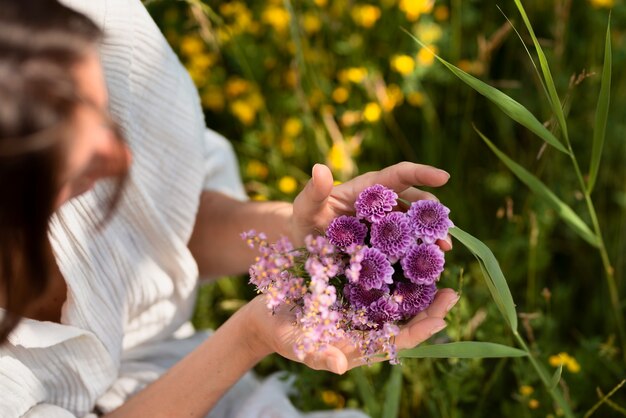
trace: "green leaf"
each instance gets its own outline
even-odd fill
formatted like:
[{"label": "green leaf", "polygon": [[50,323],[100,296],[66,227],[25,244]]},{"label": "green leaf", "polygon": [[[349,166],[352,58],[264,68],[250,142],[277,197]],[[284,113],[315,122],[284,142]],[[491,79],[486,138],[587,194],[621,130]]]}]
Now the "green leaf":
[{"label": "green leaf", "polygon": [[546,57],[535,35],[534,31],[520,0],[514,0],[532,39],[537,52],[540,64],[549,96],[548,98],[559,125],[567,142],[569,143],[568,133],[563,110],[550,70]]},{"label": "green leaf", "polygon": [[[435,54],[436,59],[447,67],[452,73],[479,93],[491,101],[501,109],[504,113],[517,122],[524,126],[544,140],[547,143],[563,153],[570,154],[567,150],[559,141],[532,113],[519,103],[499,90],[472,76]],[[415,41],[423,47],[428,48],[421,41],[411,34],[407,32]]]},{"label": "green leaf", "polygon": [[371,384],[362,367],[356,367],[349,372],[352,376],[352,381],[356,382],[357,389],[368,413],[372,416],[379,416],[379,405],[374,387]]},{"label": "green leaf", "polygon": [[503,316],[513,331],[517,331],[517,315],[514,302],[509,288],[505,278],[495,257],[489,248],[482,242],[468,233],[455,226],[449,230],[450,235],[458,240],[474,254],[478,260],[482,270],[492,297]]},{"label": "green leaf", "polygon": [[402,365],[396,365],[392,367],[391,374],[387,382],[385,392],[385,397],[383,406],[382,417],[385,418],[396,418],[398,414],[401,396],[402,386]]},{"label": "green leaf", "polygon": [[605,138],[606,127],[607,123],[610,98],[611,72],[612,59],[610,31],[610,19],[609,21],[606,32],[605,51],[604,62],[601,83],[601,88],[597,105],[594,128],[593,142],[589,176],[587,188],[589,194],[592,193],[597,177]]},{"label": "green leaf", "polygon": [[550,382],[550,386],[549,389],[553,389],[556,388],[560,380],[562,372],[563,367],[563,363],[561,363],[553,375]]},{"label": "green leaf", "polygon": [[527,352],[523,350],[508,346],[489,342],[463,341],[443,344],[421,345],[412,349],[399,351],[399,357],[404,358],[490,358],[513,357],[523,357],[528,356]]},{"label": "green leaf", "polygon": [[562,201],[546,186],[537,178],[521,166],[512,160],[496,147],[484,134],[474,127],[476,131],[503,163],[523,182],[536,194],[552,207],[565,222],[571,226],[574,231],[589,243],[594,246],[598,246],[598,239],[585,222],[566,204]]}]

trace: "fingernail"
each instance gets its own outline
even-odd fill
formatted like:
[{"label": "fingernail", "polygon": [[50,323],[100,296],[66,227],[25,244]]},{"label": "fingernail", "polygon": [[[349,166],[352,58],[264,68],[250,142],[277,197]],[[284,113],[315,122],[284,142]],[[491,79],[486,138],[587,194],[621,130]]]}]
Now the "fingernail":
[{"label": "fingernail", "polygon": [[430,336],[431,336],[444,329],[447,325],[444,321],[443,323],[433,327],[430,331]]},{"label": "fingernail", "polygon": [[441,169],[437,169],[440,171],[446,175],[447,175],[448,178],[450,178],[450,174],[446,171]]},{"label": "fingernail", "polygon": [[458,301],[460,299],[460,295],[456,294],[458,295],[452,300],[449,303],[446,307],[446,313],[448,313],[455,305]]}]

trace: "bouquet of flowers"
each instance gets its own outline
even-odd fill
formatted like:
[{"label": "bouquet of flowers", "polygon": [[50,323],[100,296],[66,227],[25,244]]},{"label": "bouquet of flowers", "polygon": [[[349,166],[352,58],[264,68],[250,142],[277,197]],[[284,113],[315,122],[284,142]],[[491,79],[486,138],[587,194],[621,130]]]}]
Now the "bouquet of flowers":
[{"label": "bouquet of flowers", "polygon": [[398,196],[393,190],[377,184],[362,191],[354,204],[355,216],[338,216],[330,224],[323,235],[307,235],[304,248],[297,248],[285,237],[271,244],[264,234],[251,231],[241,234],[251,248],[257,248],[260,254],[250,268],[250,282],[255,285],[259,293],[265,294],[268,309],[274,310],[284,305],[290,306],[295,312],[295,326],[300,327],[301,336],[293,348],[299,358],[339,341],[350,340],[366,359],[383,352],[393,363],[398,363],[394,338],[399,332],[399,325],[412,318],[431,304],[437,291],[436,284],[444,268],[444,254],[435,241],[444,239],[453,225],[448,216],[450,210],[437,201],[422,200],[411,203],[407,212],[393,211],[398,203]]}]

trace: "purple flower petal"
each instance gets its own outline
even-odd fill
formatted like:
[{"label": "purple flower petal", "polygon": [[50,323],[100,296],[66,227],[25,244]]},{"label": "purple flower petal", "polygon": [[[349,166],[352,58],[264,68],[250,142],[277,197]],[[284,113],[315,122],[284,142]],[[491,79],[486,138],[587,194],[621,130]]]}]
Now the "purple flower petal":
[{"label": "purple flower petal", "polygon": [[429,284],[397,283],[396,287],[393,293],[393,298],[398,302],[402,319],[410,319],[428,307],[434,299],[437,289],[435,283]]},{"label": "purple flower petal", "polygon": [[445,239],[449,228],[454,226],[452,222],[448,217],[450,210],[439,202],[432,200],[420,200],[412,203],[407,213],[410,220],[418,237],[427,243],[433,243],[438,239]]},{"label": "purple flower petal", "polygon": [[443,252],[436,244],[413,244],[401,260],[401,264],[404,274],[412,283],[419,284],[431,284],[438,280],[439,276],[443,272],[444,260],[444,256]]},{"label": "purple flower petal", "polygon": [[360,222],[356,217],[342,215],[332,221],[326,231],[326,235],[331,244],[341,248],[346,248],[353,244],[362,245],[364,242],[367,231],[367,226]]},{"label": "purple flower petal", "polygon": [[343,291],[346,298],[349,302],[352,307],[356,309],[369,306],[373,302],[380,298],[389,288],[381,289],[373,289],[367,290],[362,287],[358,285],[352,284],[348,284],[344,287]]},{"label": "purple flower petal", "polygon": [[377,248],[390,257],[397,259],[404,255],[411,244],[415,242],[415,238],[407,216],[403,213],[399,212],[390,212],[377,223],[371,225],[371,243],[373,247]]},{"label": "purple flower petal", "polygon": [[401,318],[399,310],[399,304],[389,295],[385,295],[370,304],[367,310],[368,319],[377,324],[381,325],[387,322],[397,321]]},{"label": "purple flower petal", "polygon": [[360,193],[355,203],[356,216],[360,219],[365,219],[373,223],[380,221],[386,212],[390,212],[397,203],[398,196],[394,191],[379,184],[376,184],[365,189]]},{"label": "purple flower petal", "polygon": [[[394,270],[386,256],[379,250],[375,248],[366,247],[361,250],[362,258],[359,264],[358,275],[353,275],[354,281],[360,286],[367,290],[376,289],[383,289],[385,285],[393,282],[392,277]],[[354,270],[355,267],[353,263],[350,268]]]}]

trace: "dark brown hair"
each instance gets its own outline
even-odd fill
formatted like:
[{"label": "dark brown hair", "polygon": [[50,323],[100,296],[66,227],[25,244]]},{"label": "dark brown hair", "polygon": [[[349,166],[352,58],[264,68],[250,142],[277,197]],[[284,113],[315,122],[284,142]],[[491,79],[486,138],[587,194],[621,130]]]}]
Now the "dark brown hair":
[{"label": "dark brown hair", "polygon": [[70,134],[70,123],[77,107],[81,102],[72,70],[102,38],[101,30],[87,17],[64,6],[55,0],[0,0],[0,298],[0,302],[5,309],[5,315],[0,321],[0,344],[4,341],[26,312],[29,305],[44,293],[49,282],[53,260],[48,237],[49,220],[55,209],[55,204],[60,188],[60,171],[64,168],[66,139]]}]

